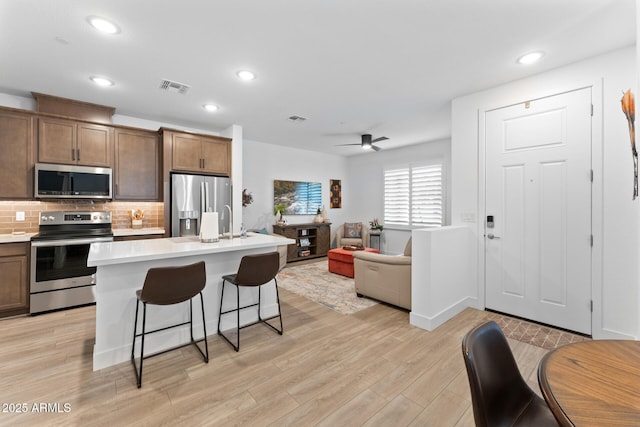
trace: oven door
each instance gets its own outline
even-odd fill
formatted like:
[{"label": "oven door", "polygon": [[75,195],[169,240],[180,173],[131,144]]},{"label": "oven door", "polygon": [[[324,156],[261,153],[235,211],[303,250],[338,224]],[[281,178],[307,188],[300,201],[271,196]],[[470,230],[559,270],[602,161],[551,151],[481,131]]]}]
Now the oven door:
[{"label": "oven door", "polygon": [[87,259],[91,243],[113,241],[112,237],[102,238],[77,238],[65,240],[45,240],[31,241],[31,278],[30,282],[31,304],[31,313],[39,312],[85,304],[95,302],[93,291],[93,285],[95,285],[95,267],[87,267]]}]

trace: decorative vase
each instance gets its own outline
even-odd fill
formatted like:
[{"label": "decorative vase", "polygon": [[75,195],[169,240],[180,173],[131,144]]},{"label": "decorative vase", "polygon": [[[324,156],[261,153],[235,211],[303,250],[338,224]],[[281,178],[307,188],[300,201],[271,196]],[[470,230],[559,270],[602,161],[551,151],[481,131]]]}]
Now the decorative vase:
[{"label": "decorative vase", "polygon": [[323,204],[321,212],[322,222],[327,222],[327,216],[325,208],[325,207]]},{"label": "decorative vase", "polygon": [[321,214],[317,214],[314,218],[314,223],[323,223],[324,221],[324,220]]}]

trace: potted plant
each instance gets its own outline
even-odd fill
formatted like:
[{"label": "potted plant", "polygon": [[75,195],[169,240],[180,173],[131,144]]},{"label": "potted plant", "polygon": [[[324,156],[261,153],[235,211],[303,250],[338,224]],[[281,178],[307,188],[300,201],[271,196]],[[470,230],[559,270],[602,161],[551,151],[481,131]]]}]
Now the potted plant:
[{"label": "potted plant", "polygon": [[377,218],[375,218],[369,222],[370,226],[371,234],[379,234],[381,233],[383,229],[383,225],[381,224]]},{"label": "potted plant", "polygon": [[285,213],[286,207],[282,204],[276,204],[274,207],[274,215],[280,214],[278,215],[280,215],[278,221],[277,219],[277,224],[284,224],[284,220],[283,215]]}]

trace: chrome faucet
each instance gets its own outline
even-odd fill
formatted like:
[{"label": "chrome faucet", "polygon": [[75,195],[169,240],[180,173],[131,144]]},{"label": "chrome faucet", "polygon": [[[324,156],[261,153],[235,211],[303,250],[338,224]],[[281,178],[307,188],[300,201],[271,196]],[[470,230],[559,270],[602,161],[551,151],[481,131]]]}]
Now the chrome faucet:
[{"label": "chrome faucet", "polygon": [[224,205],[224,208],[228,209],[229,213],[229,240],[232,240],[233,238],[233,215],[231,207],[228,205]]}]

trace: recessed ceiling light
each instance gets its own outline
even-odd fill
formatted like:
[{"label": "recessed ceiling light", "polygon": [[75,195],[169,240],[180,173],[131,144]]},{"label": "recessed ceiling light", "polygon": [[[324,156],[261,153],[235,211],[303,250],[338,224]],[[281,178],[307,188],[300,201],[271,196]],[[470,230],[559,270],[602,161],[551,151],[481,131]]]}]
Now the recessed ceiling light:
[{"label": "recessed ceiling light", "polygon": [[538,51],[536,52],[532,52],[524,55],[518,58],[517,61],[519,64],[528,65],[532,64],[536,62],[544,56],[543,52]]},{"label": "recessed ceiling light", "polygon": [[254,73],[250,71],[245,70],[241,70],[236,73],[237,75],[241,80],[248,81],[255,79],[256,77]]},{"label": "recessed ceiling light", "polygon": [[206,111],[210,112],[214,112],[218,110],[220,108],[216,105],[212,104],[207,104],[203,105],[203,107]]},{"label": "recessed ceiling light", "polygon": [[96,85],[104,87],[113,86],[115,82],[103,77],[93,76],[89,78],[91,79],[90,80],[96,84]]},{"label": "recessed ceiling light", "polygon": [[120,32],[120,28],[115,24],[103,18],[94,16],[87,17],[87,20],[93,27],[102,32],[108,34],[116,34]]}]

